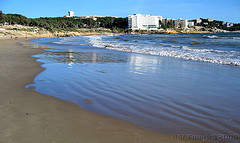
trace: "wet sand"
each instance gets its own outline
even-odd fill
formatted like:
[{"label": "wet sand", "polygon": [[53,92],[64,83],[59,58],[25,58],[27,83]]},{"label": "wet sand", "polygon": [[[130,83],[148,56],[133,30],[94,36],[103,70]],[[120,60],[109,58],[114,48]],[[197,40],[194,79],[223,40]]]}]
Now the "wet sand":
[{"label": "wet sand", "polygon": [[[26,44],[27,41],[19,39],[17,40],[0,40],[0,118],[0,142],[9,143],[38,143],[49,142],[76,143],[80,142],[91,143],[118,143],[151,143],[188,142],[193,142],[193,140],[174,140],[171,136],[146,130],[131,123],[118,119],[90,112],[83,109],[77,105],[48,96],[40,94],[33,90],[26,90],[25,86],[33,83],[34,77],[44,69],[40,67],[41,63],[35,61],[36,59],[29,56],[45,52],[39,47],[35,45]],[[198,142],[195,139],[194,142]]]}]

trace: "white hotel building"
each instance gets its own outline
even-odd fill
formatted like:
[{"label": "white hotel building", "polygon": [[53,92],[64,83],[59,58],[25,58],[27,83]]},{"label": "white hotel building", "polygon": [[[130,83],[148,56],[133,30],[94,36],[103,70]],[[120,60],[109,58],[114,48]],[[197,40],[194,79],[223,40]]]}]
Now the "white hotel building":
[{"label": "white hotel building", "polygon": [[133,15],[129,15],[128,18],[128,29],[137,30],[157,30],[159,27],[159,20],[162,20],[162,16],[157,16],[145,15],[139,14],[135,14]]},{"label": "white hotel building", "polygon": [[157,16],[145,15],[139,14],[135,14],[133,15],[129,15],[128,18],[128,29],[135,30],[157,30],[159,29],[161,25],[160,22],[161,20],[161,23],[166,24],[169,22],[172,22],[175,27],[181,27],[185,29],[189,27],[187,26],[192,26],[192,22],[188,22],[188,20],[179,18],[180,19],[174,20],[176,19],[166,19],[161,17],[163,16]]}]

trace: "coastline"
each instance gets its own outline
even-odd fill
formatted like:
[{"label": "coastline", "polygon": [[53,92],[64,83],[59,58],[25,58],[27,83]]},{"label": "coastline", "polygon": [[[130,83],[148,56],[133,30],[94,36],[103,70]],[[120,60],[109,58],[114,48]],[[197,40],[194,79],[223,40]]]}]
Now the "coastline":
[{"label": "coastline", "polygon": [[[182,31],[184,32],[175,31],[157,32],[145,31],[147,32],[139,32],[123,33],[119,33],[105,32],[99,33],[101,32],[71,32],[73,31],[60,32],[50,33],[49,31],[45,31],[45,33],[41,34],[34,33],[28,34],[27,34],[24,32],[19,32],[14,31],[12,34],[8,35],[0,35],[0,40],[3,39],[19,39],[44,38],[62,37],[70,37],[79,36],[96,35],[106,35],[123,34],[159,34],[178,34],[183,33],[192,34],[211,33],[213,34],[218,32],[200,31]],[[240,33],[240,31],[235,31],[233,32],[221,32],[224,33]]]},{"label": "coastline", "polygon": [[0,124],[1,128],[0,135],[0,142],[5,142],[9,143],[14,142],[24,143],[37,142],[115,142],[153,142],[202,142],[204,141],[190,140],[177,140],[172,138],[171,135],[167,135],[147,130],[125,121],[118,119],[90,112],[83,109],[77,105],[69,102],[60,100],[53,97],[41,94],[33,90],[27,90],[23,87],[32,83],[35,76],[44,70],[44,69],[39,66],[43,63],[35,62],[36,58],[30,57],[32,55],[47,52],[37,45],[28,44],[29,40],[20,39],[16,40],[0,40],[0,68],[1,66],[0,74],[1,78],[0,87],[0,117],[1,115]]},{"label": "coastline", "polygon": [[[212,32],[208,31],[190,30],[185,30],[181,31],[170,29],[168,29],[164,31],[152,31],[140,30],[128,32],[124,33],[125,32],[120,33],[118,32],[114,32],[109,29],[104,29],[106,30],[101,32],[95,31],[87,31],[83,32],[71,31],[57,31],[51,32],[47,30],[42,28],[43,29],[35,28],[39,30],[34,31],[32,30],[28,30],[31,29],[31,28],[27,26],[17,25],[15,26],[9,25],[5,26],[0,26],[0,39],[15,39],[20,38],[24,39],[31,38],[38,38],[57,37],[69,37],[76,36],[95,35],[103,35],[122,34],[170,34],[187,33],[191,34],[196,33],[240,33],[240,31],[232,31]],[[25,29],[26,30],[21,30],[21,29]],[[90,30],[92,29],[87,29]]]}]

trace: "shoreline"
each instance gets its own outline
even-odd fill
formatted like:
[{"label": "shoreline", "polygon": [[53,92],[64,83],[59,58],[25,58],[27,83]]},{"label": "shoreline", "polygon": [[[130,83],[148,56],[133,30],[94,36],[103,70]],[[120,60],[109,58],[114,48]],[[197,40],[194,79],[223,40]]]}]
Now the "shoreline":
[{"label": "shoreline", "polygon": [[46,38],[63,37],[71,37],[80,36],[97,35],[113,35],[124,34],[128,35],[128,34],[132,35],[137,34],[182,34],[180,33],[187,34],[206,34],[223,33],[240,33],[240,31],[234,32],[214,32],[202,31],[186,32],[188,31],[182,32],[178,32],[172,31],[168,32],[154,33],[138,33],[134,32],[130,33],[107,33],[109,32],[103,33],[99,33],[95,32],[89,33],[81,33],[68,31],[68,32],[72,34],[62,34],[62,33],[57,36],[52,34],[50,35],[42,35],[26,36],[22,36],[24,35],[18,36],[13,36],[11,37],[10,35],[6,36],[1,36],[0,34],[0,40],[16,40],[20,39],[21,40],[25,40],[41,38]]},{"label": "shoreline", "polygon": [[5,142],[9,143],[16,142],[22,143],[39,142],[91,142],[127,142],[144,142],[148,143],[161,142],[204,142],[196,140],[174,139],[169,135],[151,131],[148,130],[123,120],[87,111],[79,106],[75,104],[49,96],[38,93],[33,90],[27,90],[23,87],[27,85],[32,84],[35,76],[45,70],[40,66],[43,64],[36,61],[37,58],[30,57],[33,55],[47,52],[37,45],[28,44],[29,40],[17,39],[19,40],[0,40],[0,74],[1,78],[0,87],[0,117],[1,115],[0,124],[1,128],[0,135],[0,142]]},{"label": "shoreline", "polygon": [[[27,29],[30,27],[18,25],[20,26],[18,26],[14,26],[11,25],[7,26],[0,26],[0,39],[17,39],[22,38],[20,39],[37,38],[41,38],[60,37],[68,37],[77,36],[96,35],[103,35],[122,34],[172,34],[187,33],[191,34],[198,33],[240,33],[240,31],[231,31],[213,32],[207,31],[189,30],[185,30],[181,31],[170,29],[168,29],[164,31],[156,31],[138,30],[129,32],[123,33],[125,32],[120,33],[118,32],[114,32],[109,29],[105,29],[105,31],[100,32],[93,30],[92,32],[88,31],[84,32],[76,31],[61,31],[63,30],[58,31],[58,30],[50,32],[49,30],[43,29],[43,28],[36,31],[18,30],[19,27],[23,27],[23,28]],[[10,29],[16,29],[14,30],[8,30]]]}]

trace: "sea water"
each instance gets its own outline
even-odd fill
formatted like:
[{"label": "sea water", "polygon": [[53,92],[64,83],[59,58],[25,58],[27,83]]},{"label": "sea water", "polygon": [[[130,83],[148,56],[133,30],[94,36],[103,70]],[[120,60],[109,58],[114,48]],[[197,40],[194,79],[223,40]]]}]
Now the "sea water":
[{"label": "sea water", "polygon": [[33,43],[40,45],[48,46],[47,53],[36,55],[43,64],[42,66],[47,69],[35,77],[34,84],[28,86],[35,86],[38,92],[75,103],[90,111],[99,113],[123,119],[152,130],[172,134],[213,135],[217,136],[221,134],[240,136],[240,92],[240,34],[230,34],[168,34],[146,35],[101,35],[58,38],[44,38]]},{"label": "sea water", "polygon": [[214,63],[240,66],[240,33],[219,33],[217,34],[164,34],[158,35],[160,34],[151,35],[147,34],[143,35],[111,35],[93,36],[89,36],[90,40],[90,43],[97,47],[105,47],[109,49],[132,52],[147,54],[165,56],[190,60],[209,62]]}]

